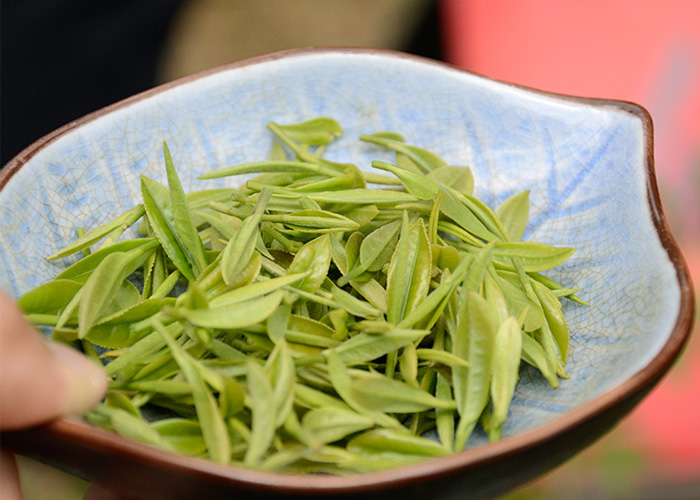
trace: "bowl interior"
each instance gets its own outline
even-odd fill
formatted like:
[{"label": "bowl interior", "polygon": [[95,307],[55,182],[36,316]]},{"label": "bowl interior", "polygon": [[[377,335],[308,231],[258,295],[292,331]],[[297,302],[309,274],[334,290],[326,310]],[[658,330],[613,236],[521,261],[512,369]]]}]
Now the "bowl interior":
[{"label": "bowl interior", "polygon": [[[589,307],[564,302],[572,336],[567,379],[555,391],[533,370],[523,369],[503,435],[507,438],[548,423],[598,397],[637,373],[659,353],[675,326],[682,297],[677,274],[656,230],[648,197],[647,144],[648,123],[643,113],[630,106],[560,98],[499,83],[434,63],[393,54],[353,51],[303,51],[282,57],[272,57],[219,70],[132,98],[70,127],[35,151],[0,192],[0,288],[15,297],[58,274],[70,261],[48,262],[43,259],[73,239],[77,227],[92,228],[140,202],[139,174],[165,182],[161,141],[168,142],[186,190],[229,185],[239,180],[198,181],[195,177],[212,169],[266,158],[273,140],[265,125],[270,120],[288,124],[321,115],[333,117],[343,125],[346,134],[329,148],[326,157],[370,168],[371,159],[393,160],[390,154],[356,140],[360,134],[389,129],[403,134],[407,141],[435,151],[452,164],[469,165],[475,174],[476,194],[494,208],[516,191],[531,190],[530,222],[525,238],[577,248],[575,255],[551,276],[563,284],[578,289]],[[475,434],[468,446],[482,445],[485,437]]]}]

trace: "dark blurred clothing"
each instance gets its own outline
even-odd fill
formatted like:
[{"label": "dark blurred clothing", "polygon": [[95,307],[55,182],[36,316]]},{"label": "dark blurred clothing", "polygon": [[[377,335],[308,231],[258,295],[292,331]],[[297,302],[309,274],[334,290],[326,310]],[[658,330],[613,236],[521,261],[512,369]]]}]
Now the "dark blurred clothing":
[{"label": "dark blurred clothing", "polygon": [[[171,23],[187,0],[3,0],[1,4],[0,109],[0,167],[35,140],[63,125],[88,113],[157,85],[157,76]],[[441,60],[441,53],[436,0],[424,0],[427,6],[403,51]],[[331,37],[324,45],[335,45]]]},{"label": "dark blurred clothing", "polygon": [[181,2],[177,0],[4,0],[1,5],[0,110],[0,167],[37,139],[72,120],[155,85],[158,60],[168,27]]}]

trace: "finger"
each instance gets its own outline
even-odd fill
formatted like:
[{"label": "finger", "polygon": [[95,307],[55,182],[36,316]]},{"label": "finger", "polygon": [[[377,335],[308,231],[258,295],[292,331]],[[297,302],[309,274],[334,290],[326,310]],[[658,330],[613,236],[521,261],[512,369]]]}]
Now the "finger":
[{"label": "finger", "polygon": [[3,450],[0,450],[0,498],[4,500],[21,500],[22,498],[19,476],[16,462],[12,454]]},{"label": "finger", "polygon": [[26,322],[12,300],[0,292],[0,429],[13,429],[35,425],[69,414],[83,414],[102,398],[107,386],[107,377],[101,368],[76,351],[64,345],[45,341],[37,331]]}]

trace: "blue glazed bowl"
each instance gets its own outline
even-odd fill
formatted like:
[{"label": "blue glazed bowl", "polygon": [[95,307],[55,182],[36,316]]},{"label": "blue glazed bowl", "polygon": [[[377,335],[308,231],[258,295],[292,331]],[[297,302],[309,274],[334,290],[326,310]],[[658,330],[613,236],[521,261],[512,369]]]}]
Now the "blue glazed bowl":
[{"label": "blue glazed bowl", "polygon": [[354,162],[364,169],[384,153],[357,140],[358,135],[387,129],[402,133],[409,142],[437,152],[450,163],[472,166],[478,196],[494,208],[516,191],[530,189],[531,217],[525,238],[578,249],[574,256],[550,277],[579,290],[588,307],[565,302],[572,335],[567,379],[554,391],[533,371],[523,368],[501,443],[489,444],[477,434],[461,454],[399,469],[348,477],[280,475],[241,470],[168,453],[98,430],[80,421],[64,419],[37,429],[3,435],[3,445],[45,460],[118,491],[147,498],[292,498],[332,496],[336,498],[386,498],[387,493],[409,498],[486,498],[498,495],[553,468],[608,431],[641,400],[669,368],[687,340],[693,318],[693,298],[687,268],[664,219],[654,178],[651,121],[646,111],[634,104],[559,96],[494,81],[443,64],[398,53],[356,49],[306,49],[261,57],[210,70],[143,93],[70,123],[27,148],[0,172],[0,289],[15,297],[58,274],[68,262],[47,262],[44,258],[73,239],[77,227],[95,227],[140,202],[139,174],[163,181],[162,140],[168,141],[185,189],[222,186],[231,180],[197,181],[195,177],[209,170],[266,157],[272,142],[266,122],[292,123],[320,115],[334,117],[345,129],[344,137],[327,150],[327,158]]}]

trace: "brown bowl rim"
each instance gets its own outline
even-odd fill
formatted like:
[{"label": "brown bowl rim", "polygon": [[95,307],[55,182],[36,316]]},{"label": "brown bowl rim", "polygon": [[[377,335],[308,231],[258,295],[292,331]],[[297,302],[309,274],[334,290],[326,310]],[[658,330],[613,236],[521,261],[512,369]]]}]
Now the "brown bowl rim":
[{"label": "brown bowl rim", "polygon": [[101,448],[126,457],[145,459],[178,470],[199,474],[218,482],[227,482],[253,490],[316,494],[340,492],[359,492],[372,489],[414,484],[428,477],[435,478],[482,466],[501,458],[517,454],[541,442],[556,439],[585,421],[601,415],[654,385],[668,371],[687,343],[694,317],[694,293],[688,268],[678,245],[671,232],[661,204],[654,167],[652,119],[647,110],[638,104],[625,101],[572,96],[545,91],[483,76],[447,63],[392,50],[351,47],[310,47],[282,51],[249,58],[202,71],[156,87],[100,109],[75,120],[38,139],[18,154],[0,170],[0,190],[39,151],[65,134],[101,117],[171,89],[218,73],[280,59],[320,54],[340,54],[382,56],[407,60],[470,75],[559,100],[605,108],[613,108],[636,116],[643,124],[647,197],[654,225],[660,241],[675,269],[681,294],[679,311],[671,334],[656,356],[644,367],[622,383],[587,403],[546,424],[502,441],[463,451],[457,454],[391,470],[347,476],[301,476],[245,470],[172,453],[123,438],[72,418],[63,418],[46,425],[44,431]]}]

